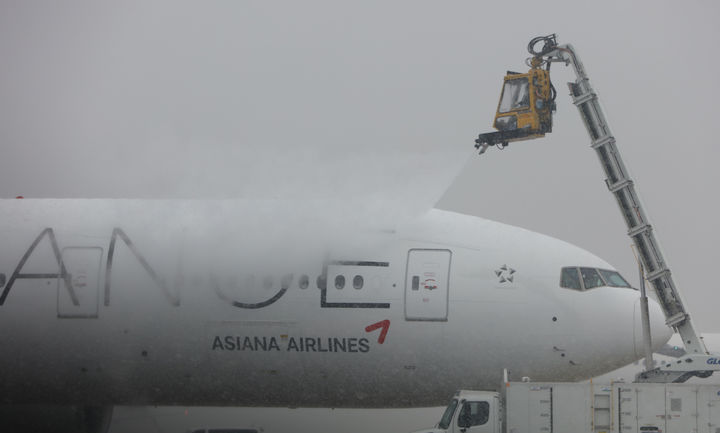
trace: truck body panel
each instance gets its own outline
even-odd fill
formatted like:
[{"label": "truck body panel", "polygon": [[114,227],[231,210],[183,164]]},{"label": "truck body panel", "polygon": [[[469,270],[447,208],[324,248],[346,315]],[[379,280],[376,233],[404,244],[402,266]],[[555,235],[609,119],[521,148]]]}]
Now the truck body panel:
[{"label": "truck body panel", "polygon": [[[582,431],[590,432],[609,433],[611,421],[610,404],[612,387],[599,385],[575,383],[509,383],[505,391],[505,399],[507,407],[507,431],[511,433],[576,433]],[[594,409],[596,402],[599,408]]]}]

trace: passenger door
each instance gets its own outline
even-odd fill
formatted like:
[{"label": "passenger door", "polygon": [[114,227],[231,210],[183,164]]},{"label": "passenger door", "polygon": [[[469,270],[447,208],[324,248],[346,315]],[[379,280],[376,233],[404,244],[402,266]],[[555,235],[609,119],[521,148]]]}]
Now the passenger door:
[{"label": "passenger door", "polygon": [[450,250],[442,249],[411,249],[408,253],[405,290],[405,318],[409,321],[446,321],[448,317],[448,303],[450,266],[452,254]]}]

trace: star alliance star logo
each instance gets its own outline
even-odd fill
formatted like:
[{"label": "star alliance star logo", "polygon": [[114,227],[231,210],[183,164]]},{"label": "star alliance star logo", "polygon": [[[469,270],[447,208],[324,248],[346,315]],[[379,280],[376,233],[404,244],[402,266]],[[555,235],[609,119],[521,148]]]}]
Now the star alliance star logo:
[{"label": "star alliance star logo", "polygon": [[505,264],[495,271],[495,273],[498,278],[500,283],[510,282],[512,283],[514,279],[514,274],[516,271]]}]

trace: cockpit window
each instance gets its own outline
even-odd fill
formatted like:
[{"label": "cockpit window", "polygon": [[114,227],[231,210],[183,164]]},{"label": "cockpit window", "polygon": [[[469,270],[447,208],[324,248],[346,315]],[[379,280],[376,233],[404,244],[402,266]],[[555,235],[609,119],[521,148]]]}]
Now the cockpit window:
[{"label": "cockpit window", "polygon": [[582,268],[581,266],[580,271],[585,289],[589,289],[605,285],[597,270],[593,268]]},{"label": "cockpit window", "polygon": [[599,269],[600,274],[606,282],[608,286],[617,287],[631,287],[630,285],[618,272],[614,271]]},{"label": "cockpit window", "polygon": [[561,276],[560,287],[583,291],[602,286],[632,288],[632,286],[616,271],[584,267],[564,267],[561,271]]},{"label": "cockpit window", "polygon": [[561,279],[561,287],[566,288],[578,290],[582,290],[582,288],[579,277],[578,270],[576,267],[568,267],[562,268]]}]

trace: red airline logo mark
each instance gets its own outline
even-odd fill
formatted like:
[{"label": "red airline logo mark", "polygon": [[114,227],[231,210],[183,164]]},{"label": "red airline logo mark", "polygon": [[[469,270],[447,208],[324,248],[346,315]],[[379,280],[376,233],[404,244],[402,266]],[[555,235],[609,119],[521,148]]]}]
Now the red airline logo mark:
[{"label": "red airline logo mark", "polygon": [[378,338],[378,343],[383,345],[390,326],[390,320],[387,319],[370,325],[365,328],[365,331],[369,333],[376,330],[382,327],[382,329]]}]

